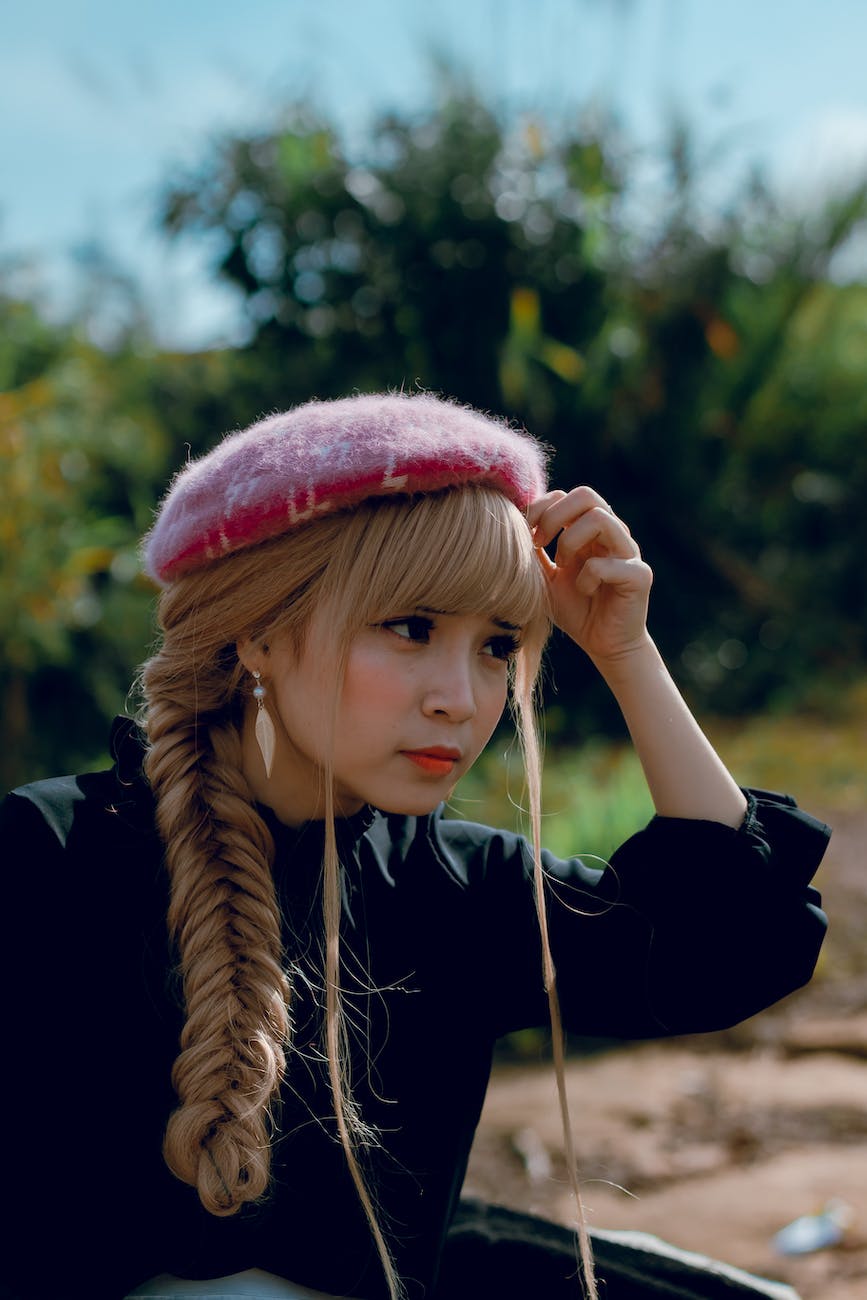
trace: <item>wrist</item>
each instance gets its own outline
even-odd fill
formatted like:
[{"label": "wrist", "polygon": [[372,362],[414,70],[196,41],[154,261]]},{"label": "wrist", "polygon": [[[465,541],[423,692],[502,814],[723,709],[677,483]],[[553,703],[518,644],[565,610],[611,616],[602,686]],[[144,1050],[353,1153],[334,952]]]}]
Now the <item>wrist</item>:
[{"label": "wrist", "polygon": [[638,679],[667,672],[659,651],[646,628],[641,636],[631,643],[608,655],[592,655],[591,659],[597,670],[612,690],[616,692],[618,687],[629,684]]}]

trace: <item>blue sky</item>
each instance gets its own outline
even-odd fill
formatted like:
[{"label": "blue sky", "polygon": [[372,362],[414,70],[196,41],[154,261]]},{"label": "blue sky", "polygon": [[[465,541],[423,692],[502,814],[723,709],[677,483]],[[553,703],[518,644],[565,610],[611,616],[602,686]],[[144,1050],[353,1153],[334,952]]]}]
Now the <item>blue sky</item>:
[{"label": "blue sky", "polygon": [[418,108],[430,97],[432,59],[442,55],[470,73],[482,91],[501,104],[557,115],[595,103],[615,110],[638,145],[660,140],[673,109],[690,118],[704,146],[724,148],[716,179],[720,193],[750,166],[759,166],[796,203],[808,202],[845,178],[867,173],[867,4],[862,0],[568,0],[247,0],[225,5],[218,0],[8,0],[3,10],[0,62],[0,259],[30,262],[33,274],[18,281],[39,286],[49,301],[62,302],[70,292],[70,251],[94,239],[141,281],[147,305],[164,342],[192,346],[232,337],[233,303],[207,283],[200,248],[168,248],[153,230],[154,196],[171,163],[198,158],[208,137],[221,129],[262,124],[287,100],[307,98],[356,133],[383,107]]}]

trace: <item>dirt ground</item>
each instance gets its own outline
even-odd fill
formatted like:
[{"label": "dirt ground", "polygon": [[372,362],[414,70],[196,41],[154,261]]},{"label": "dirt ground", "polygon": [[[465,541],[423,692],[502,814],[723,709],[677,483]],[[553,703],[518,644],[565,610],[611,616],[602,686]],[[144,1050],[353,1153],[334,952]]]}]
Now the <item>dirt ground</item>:
[{"label": "dirt ground", "polygon": [[[867,833],[867,815],[824,813],[835,833],[818,878],[831,924],[819,970],[810,986],[730,1032],[608,1051],[569,1061],[568,1082],[586,1209],[592,1227],[650,1231],[688,1250],[696,1250],[764,1276],[790,1283],[804,1300],[867,1300]],[[468,1171],[466,1192],[567,1223],[574,1221],[564,1173],[555,1086],[551,1066],[502,1064],[496,1067]],[[779,1229],[800,1216],[813,1215],[835,1200],[846,1223],[840,1243],[798,1256],[781,1254],[772,1242]]]}]

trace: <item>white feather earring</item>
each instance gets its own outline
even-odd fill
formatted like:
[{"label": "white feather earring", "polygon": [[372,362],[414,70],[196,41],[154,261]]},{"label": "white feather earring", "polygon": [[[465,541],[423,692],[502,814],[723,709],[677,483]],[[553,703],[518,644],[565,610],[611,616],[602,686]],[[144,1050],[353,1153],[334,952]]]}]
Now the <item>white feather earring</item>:
[{"label": "white feather earring", "polygon": [[257,713],[255,725],[255,737],[263,760],[266,776],[270,778],[273,766],[276,741],[276,737],[274,725],[264,701],[267,692],[261,681],[261,675],[259,671],[253,671],[252,675],[257,683],[252,692],[257,704]]}]

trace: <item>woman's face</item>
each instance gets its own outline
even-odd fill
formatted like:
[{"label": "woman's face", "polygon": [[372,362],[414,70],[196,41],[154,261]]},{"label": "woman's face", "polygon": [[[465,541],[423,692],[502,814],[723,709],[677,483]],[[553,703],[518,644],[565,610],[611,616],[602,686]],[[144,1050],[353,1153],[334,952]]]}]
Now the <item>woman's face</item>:
[{"label": "woman's face", "polygon": [[[490,617],[417,609],[361,630],[351,644],[337,711],[333,753],[336,811],[346,817],[367,803],[389,812],[420,815],[432,811],[474,762],[492,734],[506,702],[508,662],[517,648],[520,629]],[[253,737],[254,709],[249,709],[244,739],[244,768],[256,799],[272,807],[282,820],[292,825],[324,816],[323,774],[334,684],[323,669],[323,654],[316,649],[325,630],[315,622],[302,653],[276,637],[259,667],[267,692],[266,704],[275,725],[277,740],[272,776],[268,780]]]}]

